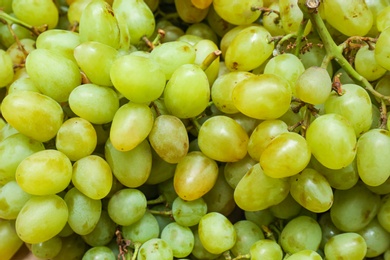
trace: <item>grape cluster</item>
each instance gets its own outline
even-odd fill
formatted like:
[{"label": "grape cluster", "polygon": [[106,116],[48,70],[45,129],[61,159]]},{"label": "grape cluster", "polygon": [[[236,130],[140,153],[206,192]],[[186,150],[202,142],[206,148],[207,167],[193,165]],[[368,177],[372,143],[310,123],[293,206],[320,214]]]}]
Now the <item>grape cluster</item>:
[{"label": "grape cluster", "polygon": [[38,0],[0,0],[0,259],[9,260],[22,248],[27,248],[34,259],[123,259],[140,260],[201,259],[252,260],[390,259],[390,116],[387,112],[390,98],[390,0],[348,0]]}]

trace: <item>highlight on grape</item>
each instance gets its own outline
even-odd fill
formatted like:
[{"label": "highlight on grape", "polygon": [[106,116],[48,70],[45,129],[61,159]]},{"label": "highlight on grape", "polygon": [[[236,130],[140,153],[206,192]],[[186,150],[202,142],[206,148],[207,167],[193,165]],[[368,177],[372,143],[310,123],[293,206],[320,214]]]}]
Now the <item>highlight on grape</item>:
[{"label": "highlight on grape", "polygon": [[251,259],[255,260],[390,259],[390,50],[390,0],[38,0],[0,0],[0,260],[22,259],[83,260],[101,259],[110,260],[228,260]]}]

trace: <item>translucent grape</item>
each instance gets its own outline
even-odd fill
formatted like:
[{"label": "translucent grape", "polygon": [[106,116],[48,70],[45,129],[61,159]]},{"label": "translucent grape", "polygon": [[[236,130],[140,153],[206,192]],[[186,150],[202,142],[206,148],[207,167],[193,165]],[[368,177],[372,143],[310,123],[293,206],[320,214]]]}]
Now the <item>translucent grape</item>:
[{"label": "translucent grape", "polygon": [[57,8],[55,3],[49,0],[39,1],[34,4],[30,6],[30,2],[25,0],[17,0],[12,2],[12,9],[15,15],[24,22],[33,26],[41,26],[46,24],[49,29],[56,27],[59,17],[59,12]]},{"label": "translucent grape", "polygon": [[15,230],[15,225],[13,221],[0,220],[0,238],[2,242],[0,245],[0,250],[1,256],[5,259],[12,259],[13,255],[20,249],[23,244],[23,242],[19,237]]},{"label": "translucent grape", "polygon": [[5,186],[0,187],[0,218],[5,219],[16,219],[20,211],[24,205],[31,197],[31,195],[22,190],[16,181],[10,181],[3,185]]},{"label": "translucent grape", "polygon": [[390,195],[386,195],[381,199],[381,203],[377,216],[377,218],[381,226],[388,232],[390,232]]},{"label": "translucent grape", "polygon": [[235,256],[247,254],[250,252],[250,249],[253,244],[262,239],[264,239],[264,235],[262,230],[254,223],[248,220],[240,220],[233,225],[236,232],[237,239],[235,244],[231,249],[231,251]]},{"label": "translucent grape", "polygon": [[185,226],[192,226],[197,225],[202,217],[207,213],[207,205],[203,198],[199,198],[195,200],[191,201],[186,201],[178,197],[173,201],[172,208],[172,214],[175,221],[179,224]]},{"label": "translucent grape", "polygon": [[91,246],[103,246],[108,244],[112,239],[115,233],[115,232],[117,225],[110,217],[107,211],[106,210],[102,210],[99,220],[93,231],[85,235],[79,236],[76,237],[81,237],[85,242],[86,243]]},{"label": "translucent grape", "polygon": [[302,210],[302,206],[293,198],[291,194],[291,189],[290,192],[286,198],[284,200],[277,204],[270,207],[269,208],[270,213],[275,217],[281,219],[287,219],[287,220],[297,216],[301,211]]},{"label": "translucent grape", "polygon": [[361,260],[365,257],[367,250],[367,245],[363,237],[356,233],[342,233],[344,234],[339,234],[329,239],[329,240],[325,245],[324,251],[326,259],[333,260],[342,258],[345,259],[352,259]]},{"label": "translucent grape", "polygon": [[161,239],[167,242],[170,247],[171,247],[173,256],[178,258],[182,258],[188,256],[192,252],[194,245],[194,237],[193,233],[189,227],[183,226],[175,222],[172,222],[163,229],[161,233]]},{"label": "translucent grape", "polygon": [[378,65],[376,60],[375,57],[375,44],[373,47],[374,49],[368,48],[370,47],[366,45],[366,46],[361,47],[356,54],[354,62],[356,71],[368,80],[371,81],[377,80],[385,74],[386,70],[379,65]]},{"label": "translucent grape", "polygon": [[87,245],[86,244],[79,235],[74,234],[67,237],[62,238],[62,246],[61,251],[52,259],[55,260],[65,260],[74,258],[78,259],[77,258],[81,259],[84,254],[88,249]]},{"label": "translucent grape", "polygon": [[203,9],[198,7],[192,3],[192,0],[175,0],[174,3],[175,3],[175,7],[177,11],[179,16],[183,21],[191,24],[196,23],[198,23],[205,19],[205,16],[206,18],[208,12],[208,8],[203,8]]},{"label": "translucent grape", "polygon": [[254,160],[248,155],[247,154],[244,158],[236,162],[226,163],[224,167],[224,176],[227,182],[234,190],[241,179],[252,166],[258,162]]},{"label": "translucent grape", "polygon": [[159,223],[158,222],[155,216],[151,213],[147,211],[146,211],[142,218],[136,222],[130,225],[126,226],[122,226],[122,235],[124,239],[127,239],[131,241],[136,242],[144,243],[150,239],[159,237],[160,231]]},{"label": "translucent grape", "polygon": [[169,260],[173,259],[173,253],[171,248],[168,243],[163,240],[159,238],[154,238],[144,243],[140,248],[137,256],[137,260]]},{"label": "translucent grape", "polygon": [[390,244],[390,235],[380,224],[376,218],[374,218],[367,226],[356,232],[359,234],[363,237],[367,245],[367,248],[366,257],[376,257],[383,254],[389,248]]},{"label": "translucent grape", "polygon": [[0,50],[0,75],[0,87],[4,87],[11,83],[13,79],[14,74],[13,67],[12,59],[11,59],[10,55],[3,50]]},{"label": "translucent grape", "polygon": [[99,246],[97,247],[93,247],[87,250],[84,255],[82,259],[83,260],[93,260],[98,259],[113,260],[117,259],[111,249],[105,246]]},{"label": "translucent grape", "polygon": [[283,258],[283,253],[282,249],[278,243],[273,240],[267,239],[261,239],[253,244],[250,249],[250,251],[251,259],[256,260],[270,259],[277,260],[282,260]]},{"label": "translucent grape", "polygon": [[175,172],[176,164],[172,164],[165,161],[152,149],[152,166],[149,177],[148,178],[145,183],[147,184],[151,184],[151,185],[160,183],[165,181],[173,177]]},{"label": "translucent grape", "polygon": [[215,254],[211,253],[205,249],[200,239],[198,229],[196,228],[193,229],[194,237],[194,247],[191,256],[193,256],[197,258],[198,259],[214,259],[218,258],[221,254]]},{"label": "translucent grape", "polygon": [[62,246],[62,241],[60,237],[56,236],[44,242],[43,242],[31,245],[31,251],[35,257],[40,258],[48,259],[49,258],[53,258],[58,255],[61,250]]},{"label": "translucent grape", "polygon": [[213,6],[218,15],[225,20],[230,23],[238,25],[249,24],[257,20],[261,13],[260,11],[252,11],[251,8],[254,7],[263,7],[263,0],[248,0],[242,1],[234,0],[236,1],[217,0],[213,0]]}]

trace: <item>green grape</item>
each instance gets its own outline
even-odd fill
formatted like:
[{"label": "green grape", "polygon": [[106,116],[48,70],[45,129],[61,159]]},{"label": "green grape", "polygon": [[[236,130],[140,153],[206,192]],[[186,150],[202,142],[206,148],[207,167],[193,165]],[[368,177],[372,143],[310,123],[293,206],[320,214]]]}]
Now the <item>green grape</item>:
[{"label": "green grape", "polygon": [[218,40],[216,33],[212,30],[208,24],[204,23],[193,23],[195,24],[191,24],[187,29],[185,33],[188,35],[195,35],[200,37],[204,40],[209,40],[215,44],[218,44],[219,41]]},{"label": "green grape", "polygon": [[234,162],[244,158],[247,152],[248,136],[243,128],[234,120],[226,116],[214,116],[207,120],[200,128],[198,138],[199,149],[207,156],[215,160],[223,162]]},{"label": "green grape", "polygon": [[163,229],[161,233],[161,239],[165,241],[171,247],[173,256],[177,258],[182,258],[188,256],[192,252],[194,245],[194,236],[192,231],[189,227],[183,226],[175,222],[172,222]]},{"label": "green grape", "polygon": [[272,141],[276,137],[280,134],[288,132],[288,126],[284,121],[276,119],[275,120],[267,120],[263,121],[259,124],[256,127],[250,136],[248,144],[248,153],[253,160],[259,161],[262,154],[266,148]]},{"label": "green grape", "polygon": [[[291,91],[295,96],[296,90],[296,82],[297,80],[305,70],[304,66],[297,56],[289,53],[283,53],[285,54],[278,55],[270,59],[266,64],[264,70],[264,74],[270,74],[279,75],[288,81],[290,85]],[[329,91],[330,93],[330,86]]]},{"label": "green grape", "polygon": [[248,136],[253,132],[256,127],[256,126],[262,121],[255,118],[250,117],[241,113],[238,113],[234,114],[224,114],[227,116],[233,119],[244,129]]},{"label": "green grape", "polygon": [[[303,13],[301,9],[300,9],[298,5],[298,1],[294,0],[280,0],[279,3],[280,13],[280,17],[283,29],[286,33],[297,33],[301,24],[303,20]],[[306,25],[304,35],[307,35],[310,30],[311,27],[310,22]]]},{"label": "green grape", "polygon": [[157,9],[159,5],[160,1],[158,0],[145,0],[145,2],[148,6],[152,12],[155,12]]},{"label": "green grape", "polygon": [[235,106],[233,102],[233,98],[232,96],[233,90],[238,83],[254,75],[249,72],[235,71],[237,72],[230,72],[220,76],[216,79],[212,85],[211,91],[211,95],[214,105],[222,112],[228,114],[234,114],[240,112]]},{"label": "green grape", "polygon": [[[210,54],[215,54],[218,50],[219,52],[218,46],[214,43],[216,42],[208,39],[205,39],[198,42],[194,45],[194,47],[196,51],[196,57],[194,63],[199,65],[200,67],[206,61]],[[210,86],[212,86],[215,81],[218,77],[219,75],[220,61],[220,57],[218,56],[205,70],[206,75],[208,79]]]},{"label": "green grape", "polygon": [[212,0],[191,0],[192,4],[198,8],[200,9],[204,9],[208,7],[212,4]]},{"label": "green grape", "polygon": [[[326,50],[323,46],[322,41],[318,38],[308,38],[308,40],[312,44],[309,50],[310,51],[303,52],[298,55],[306,70],[307,69],[311,67],[314,66],[320,67],[324,58],[326,54]],[[333,67],[331,62],[329,62],[326,69],[327,69],[329,75],[332,76],[333,74]]]},{"label": "green grape", "polygon": [[52,98],[58,102],[63,102],[67,101],[72,90],[81,84],[81,76],[76,63],[55,51],[44,49],[36,49],[27,56],[26,63],[26,68],[29,75],[36,84],[39,90],[44,94]]},{"label": "green grape", "polygon": [[356,153],[356,135],[353,127],[346,118],[337,114],[331,113],[320,116],[313,121],[308,128],[306,134],[306,140],[315,158],[324,166],[331,169],[340,169],[347,166],[354,160]]},{"label": "green grape", "polygon": [[335,190],[334,195],[334,203],[330,210],[331,219],[335,226],[339,229],[346,232],[354,232],[363,228],[369,224],[371,220],[375,217],[379,210],[381,201],[379,195],[373,193],[360,182],[352,188],[347,190]]},{"label": "green grape", "polygon": [[208,11],[208,13],[206,19],[207,23],[210,27],[219,37],[223,37],[228,31],[234,27],[234,25],[226,21],[219,16],[215,10],[213,5],[211,5]]},{"label": "green grape", "polygon": [[[4,185],[10,181],[15,180],[15,173],[18,166],[25,158],[37,152],[45,149],[43,144],[28,137],[20,133],[16,133],[3,139],[0,143],[0,186]],[[1,129],[2,129],[7,128],[8,125]]]},{"label": "green grape", "polygon": [[68,209],[64,200],[60,197],[56,195],[47,195],[45,196],[36,196],[29,199],[22,208],[16,220],[16,230],[19,236],[24,242],[33,244],[43,242],[57,235],[65,225],[68,219]]},{"label": "green grape", "polygon": [[92,124],[86,120],[82,118],[75,117],[69,119],[63,123],[57,133],[55,142],[57,150],[62,152],[72,161],[76,161],[82,158],[91,154],[95,150],[97,143],[97,137],[96,132]]},{"label": "green grape", "polygon": [[47,150],[39,151],[29,156],[22,161],[20,163],[16,170],[15,177],[16,175],[16,180],[21,188],[26,192],[33,195],[44,195],[55,194],[64,190],[69,185],[72,178],[72,166],[71,162],[67,156],[61,152],[56,150],[48,149]]},{"label": "green grape", "polygon": [[169,260],[173,259],[173,252],[171,248],[168,243],[164,240],[159,238],[153,238],[143,244],[140,248],[137,256],[137,260]]},{"label": "green grape", "polygon": [[224,176],[226,181],[228,185],[234,189],[235,189],[237,185],[242,178],[246,173],[248,171],[249,171],[252,166],[258,162],[254,160],[247,154],[244,158],[236,162],[230,162],[225,164],[224,169]]},{"label": "green grape", "polygon": [[272,12],[264,12],[263,17],[263,23],[264,28],[268,30],[272,36],[284,35],[285,33],[282,22],[281,23],[280,12],[280,6],[278,2],[272,2],[268,7],[269,9],[274,10],[279,12],[280,13]]},{"label": "green grape", "polygon": [[[9,29],[7,24],[1,23],[0,26],[0,44],[5,47],[3,47],[3,49],[7,49],[8,48],[15,43],[15,39],[11,33]],[[21,41],[28,38],[30,39],[34,39],[37,38],[33,35],[31,33],[28,29],[22,26],[15,23],[11,23],[10,26],[14,33],[20,40]],[[12,1],[5,0],[11,4],[12,4]],[[14,17],[15,15],[12,13],[9,14]],[[7,21],[7,18],[3,20]]]},{"label": "green grape", "polygon": [[[174,41],[158,45],[151,51],[150,55],[150,59],[154,60],[159,64],[161,69],[164,73],[167,80],[169,80],[176,69],[185,64],[190,64],[194,63],[196,56],[196,52],[194,47],[187,43],[182,41]],[[175,59],[170,58],[175,56]]]},{"label": "green grape", "polygon": [[238,25],[242,25],[249,24],[256,21],[260,17],[261,12],[257,10],[252,12],[251,7],[263,7],[263,0],[247,0],[243,1],[237,0],[232,1],[222,0],[213,0],[213,6],[218,15],[223,19],[232,24]]},{"label": "green grape", "polygon": [[[390,94],[390,75],[385,74],[385,75],[378,80],[375,86],[375,90],[384,95],[386,95],[385,96]],[[382,102],[379,100],[381,99],[375,98],[378,103]],[[387,105],[390,103],[386,101],[385,100],[385,104]]]},{"label": "green grape", "polygon": [[263,120],[268,119],[275,119],[283,115],[289,108],[292,95],[287,81],[280,77],[272,74],[263,74],[250,77],[238,83],[233,90],[233,101],[236,108],[242,113],[250,117]]},{"label": "green grape", "polygon": [[179,224],[183,226],[187,226],[188,227],[197,225],[202,217],[207,213],[207,205],[203,198],[199,198],[195,200],[191,201],[187,201],[177,197],[172,204],[172,215],[175,221]]},{"label": "green grape", "polygon": [[125,152],[133,149],[136,147],[146,139],[152,129],[154,120],[152,111],[148,106],[144,104],[140,104],[129,102],[118,109],[113,119],[110,131],[110,139],[113,146],[119,151]]},{"label": "green grape", "polygon": [[74,232],[81,235],[85,235],[91,232],[96,226],[100,218],[102,208],[102,204],[100,200],[95,200],[85,195],[81,192],[75,187],[74,187],[68,191],[65,196],[64,199],[67,204],[69,212],[68,222],[70,226]]},{"label": "green grape", "polygon": [[240,220],[233,225],[236,233],[237,238],[236,241],[235,245],[230,250],[235,256],[248,254],[250,251],[252,245],[256,242],[262,239],[264,239],[264,235],[261,229],[254,223],[248,220]]},{"label": "green grape", "polygon": [[267,239],[261,239],[253,244],[250,249],[250,253],[251,257],[252,260],[282,260],[283,258],[283,252],[279,244],[273,240]]},{"label": "green grape", "polygon": [[342,233],[333,223],[330,214],[330,212],[328,211],[321,215],[318,222],[320,224],[322,232],[322,238],[320,246],[321,249],[323,249],[327,241],[332,237],[338,234]]},{"label": "green grape", "polygon": [[14,75],[13,65],[12,60],[9,54],[3,50],[0,49],[0,87],[4,87],[11,83],[13,79]]},{"label": "green grape", "polygon": [[116,17],[120,23],[124,23],[127,28],[130,39],[130,44],[136,44],[140,42],[143,36],[150,37],[153,33],[155,29],[155,19],[153,13],[144,1],[132,0],[117,0],[113,2],[112,7],[114,11]]},{"label": "green grape", "polygon": [[179,41],[185,42],[191,45],[192,46],[193,46],[198,42],[202,40],[203,40],[200,36],[194,35],[185,34],[181,36],[176,40]]},{"label": "green grape", "polygon": [[389,178],[390,174],[390,162],[388,161],[386,156],[390,142],[390,134],[388,130],[382,129],[373,129],[363,134],[358,140],[357,147],[357,167],[360,178],[365,184],[372,186],[378,186],[382,184]]},{"label": "green grape", "polygon": [[366,0],[365,2],[368,7],[371,11],[373,16],[373,21],[374,19],[373,25],[370,30],[367,34],[367,36],[371,36],[375,37],[378,36],[380,31],[378,31],[379,26],[378,25],[379,14],[380,14],[382,10],[386,9],[389,3],[388,0],[382,0],[376,1],[370,0]]},{"label": "green grape", "polygon": [[207,15],[208,11],[208,8],[201,9],[196,7],[192,2],[192,0],[174,0],[175,8],[181,20],[182,20],[187,23],[193,24],[194,23],[198,23],[205,19]]},{"label": "green grape", "polygon": [[136,103],[148,103],[160,97],[164,90],[166,79],[165,73],[161,68],[158,62],[152,59],[131,54],[122,56],[115,60],[112,65],[110,71],[110,77],[115,88],[129,100]]},{"label": "green grape", "polygon": [[280,235],[280,242],[281,246],[285,252],[291,254],[307,249],[315,251],[319,248],[322,236],[321,228],[317,221],[310,217],[306,216],[299,216],[289,221],[282,231]]},{"label": "green grape", "polygon": [[63,229],[62,229],[58,235],[58,236],[62,238],[70,236],[75,233],[70,226],[68,222],[67,222]]},{"label": "green grape", "polygon": [[367,91],[358,85],[354,84],[343,84],[342,87],[343,91],[343,95],[339,96],[334,91],[325,102],[325,112],[339,114],[343,116],[350,122],[354,129],[357,137],[370,129],[372,121],[372,107],[371,100]]},{"label": "green grape", "polygon": [[[159,234],[160,236],[161,232],[165,227],[167,225],[170,223],[174,222],[174,220],[172,216],[169,216],[165,214],[155,214],[154,217],[157,221],[159,228]],[[150,208],[153,210],[164,212],[168,211],[171,209],[166,205],[162,204],[158,204]]]},{"label": "green grape", "polygon": [[388,232],[390,232],[390,195],[386,195],[381,199],[381,203],[377,216],[377,218],[381,226]]},{"label": "green grape", "polygon": [[126,188],[115,193],[110,199],[108,203],[108,212],[111,219],[116,223],[120,225],[127,226],[137,222],[141,219],[145,212],[147,203],[145,195],[140,191],[136,189]]},{"label": "green grape", "polygon": [[31,246],[31,250],[32,254],[38,258],[51,259],[58,255],[61,250],[62,246],[62,240],[60,237],[56,236],[44,242],[33,244]]},{"label": "green grape", "polygon": [[146,211],[142,218],[136,222],[130,225],[124,226],[122,226],[122,235],[124,239],[127,239],[131,241],[136,242],[144,243],[150,239],[159,237],[160,231],[159,223],[158,222],[155,216],[151,213],[147,211]]},{"label": "green grape", "polygon": [[83,44],[83,42],[94,41],[102,43],[112,47],[116,49],[119,48],[120,40],[120,31],[116,17],[114,13],[113,9],[110,4],[102,0],[95,0],[97,1],[92,1],[86,5],[81,15],[79,23],[79,30],[80,40]]},{"label": "green grape", "polygon": [[[310,161],[311,155],[310,148],[304,137],[297,133],[293,132],[289,132],[285,133],[282,133],[275,137],[265,148],[260,157],[260,164],[265,174],[274,178],[282,178],[292,176],[302,171],[307,166]],[[297,158],[297,154],[301,155]]]},{"label": "green grape", "polygon": [[[161,28],[162,29],[163,29],[165,33],[165,35],[163,39],[160,41],[163,43],[173,42],[177,41],[179,37],[183,36],[185,34],[183,30],[179,27],[174,25],[167,25]],[[159,28],[157,24],[156,28]]]},{"label": "green grape", "polygon": [[313,212],[319,213],[324,212],[330,209],[333,203],[333,193],[332,188],[329,183],[325,177],[315,170],[310,168],[306,168],[300,173],[296,175],[290,179],[291,186],[290,188],[290,192],[293,198],[301,205],[307,209]]},{"label": "green grape", "polygon": [[240,181],[237,186],[234,192],[234,198],[237,206],[244,210],[249,211],[255,211],[265,209],[271,206],[279,203],[284,200],[287,196],[289,192],[290,185],[287,179],[283,178],[274,178],[270,177],[264,173],[260,165],[261,164],[255,164],[245,175]]},{"label": "green grape", "polygon": [[366,257],[376,257],[382,255],[389,248],[390,244],[390,235],[380,224],[376,218],[374,218],[367,226],[356,232],[359,234],[363,237],[367,245],[367,248]]},{"label": "green grape", "polygon": [[103,124],[111,122],[113,119],[115,114],[119,107],[119,101],[117,93],[112,89],[108,87],[100,86],[93,84],[84,84],[77,87],[70,93],[69,100],[69,104],[71,109],[74,113],[80,117],[85,119],[90,122],[94,124]]},{"label": "green grape", "polygon": [[[85,195],[92,199],[97,200],[104,198],[110,191],[112,184],[112,174],[111,169],[107,161],[101,157],[96,155],[90,155],[80,159],[73,164],[73,168],[72,181],[73,185],[81,192]],[[93,175],[90,175],[92,171]]]},{"label": "green grape", "polygon": [[87,250],[82,258],[82,260],[95,260],[99,259],[110,260],[116,260],[117,258],[111,249],[105,246],[100,246],[96,247],[93,247]]},{"label": "green grape", "polygon": [[32,196],[21,189],[21,188],[16,181],[10,181],[0,187],[0,218],[5,219],[16,219],[20,211],[24,205]]},{"label": "green grape", "polygon": [[158,184],[172,178],[174,174],[176,168],[176,164],[172,164],[167,162],[160,157],[154,150],[155,149],[151,149],[152,151],[152,166],[149,177],[148,178],[145,183],[151,185]]},{"label": "green grape", "polygon": [[205,155],[201,152],[194,151],[196,152],[190,152],[177,164],[174,177],[174,188],[178,196],[185,200],[191,201],[197,199],[201,197],[209,191],[214,186],[218,176],[218,166],[216,162]]},{"label": "green grape", "polygon": [[0,220],[0,239],[3,243],[0,243],[0,254],[4,260],[8,260],[12,259],[13,255],[20,249],[23,244],[23,242],[19,237],[16,231],[15,230],[14,221],[9,221],[1,219]]},{"label": "green grape", "polygon": [[181,159],[185,157],[188,151],[189,145],[188,135],[185,126],[181,120],[174,116],[168,115],[160,115],[155,119],[153,127],[149,134],[149,141],[154,150],[162,159],[169,163],[178,163]]},{"label": "green grape", "polygon": [[301,211],[302,207],[291,195],[292,191],[291,189],[290,192],[286,198],[281,202],[278,204],[269,207],[269,209],[273,216],[279,219],[287,219],[287,220],[297,216]]},{"label": "green grape", "polygon": [[244,213],[245,219],[252,221],[254,223],[260,227],[267,226],[273,222],[274,222],[275,218],[269,207],[263,210],[253,211],[245,211]]},{"label": "green grape", "polygon": [[[227,49],[231,44],[234,39],[238,34],[240,32],[244,29],[245,29],[251,26],[257,26],[259,25],[252,23],[254,24],[243,25],[235,26],[225,33],[222,38],[220,42],[220,49],[222,53],[222,57],[225,58],[225,56]],[[225,66],[227,65],[224,62]]]},{"label": "green grape", "polygon": [[207,208],[208,212],[218,212],[226,216],[230,215],[232,213],[236,206],[234,199],[234,190],[227,182],[223,174],[224,167],[219,167],[219,172],[218,177],[215,184],[212,189],[203,196],[203,198],[207,204]]},{"label": "green grape", "polygon": [[332,82],[330,77],[328,73],[324,68],[313,66],[305,70],[299,77],[296,82],[296,96],[303,101],[314,105],[323,104],[327,100],[331,93],[332,87]]},{"label": "green grape", "polygon": [[293,260],[321,260],[323,259],[320,254],[312,250],[301,250],[287,257],[286,259]]},{"label": "green grape", "polygon": [[115,177],[125,186],[133,188],[138,187],[145,183],[149,176],[151,172],[152,164],[152,155],[151,148],[147,140],[145,140],[132,150],[125,152],[118,151],[111,143],[110,139],[108,139],[105,148],[105,157],[107,161],[110,166]]},{"label": "green grape", "polygon": [[200,259],[209,260],[216,259],[222,254],[213,254],[206,250],[201,241],[199,235],[198,229],[196,227],[193,229],[194,239],[194,245],[192,253],[191,252],[191,257],[195,257],[195,259]]},{"label": "green grape", "polygon": [[390,41],[390,30],[388,26],[387,28],[382,31],[377,40],[375,48],[375,58],[377,63],[381,66],[387,70],[389,70],[390,68],[389,54],[390,55],[388,48],[385,46],[388,46]]},{"label": "green grape", "polygon": [[12,10],[17,18],[21,19],[24,22],[30,25],[35,26],[40,26],[47,25],[49,29],[55,28],[58,22],[59,15],[59,11],[56,6],[54,2],[50,0],[43,0],[35,2],[32,6],[28,0],[16,0],[12,2]]},{"label": "green grape", "polygon": [[360,260],[364,259],[367,251],[367,245],[363,237],[356,233],[343,233],[334,236],[331,238],[329,240],[325,245],[324,251],[326,259],[332,260],[341,259],[353,259]]},{"label": "green grape", "polygon": [[164,100],[166,107],[171,114],[180,118],[191,118],[197,116],[203,112],[208,105],[210,97],[210,88],[206,74],[198,65],[192,64],[184,64],[177,68],[173,73],[164,90]]},{"label": "green grape", "polygon": [[373,44],[372,49],[367,45],[366,45],[360,48],[359,49],[356,54],[355,57],[354,63],[356,71],[361,75],[367,79],[367,80],[372,81],[376,80],[380,78],[386,73],[386,69],[382,68],[381,66],[377,64],[377,62],[375,58],[375,44]]},{"label": "green grape", "polygon": [[31,78],[27,77],[23,77],[15,80],[9,85],[8,90],[8,94],[11,94],[12,92],[21,91],[32,91],[40,93],[40,92],[36,84]]},{"label": "green grape", "polygon": [[87,250],[88,249],[86,244],[79,235],[75,234],[62,238],[62,247],[60,252],[53,258],[51,259],[56,260],[62,260],[77,259],[81,259],[84,254]]},{"label": "green grape", "polygon": [[389,6],[385,6],[381,9],[380,9],[377,15],[376,20],[376,25],[378,32],[381,32],[386,29],[390,25],[389,21],[390,15],[390,8]]},{"label": "green grape", "polygon": [[83,11],[86,7],[92,0],[76,0],[69,3],[69,5],[67,15],[68,20],[70,24],[79,26],[78,25],[80,24],[80,19]]},{"label": "green grape", "polygon": [[86,243],[91,246],[103,246],[108,244],[112,239],[115,233],[116,229],[116,225],[112,219],[110,217],[107,211],[106,210],[102,210],[100,218],[97,224],[93,230],[93,231],[85,235],[79,236],[77,237],[81,237],[85,243]]},{"label": "green grape", "polygon": [[[271,55],[274,48],[274,42],[270,42],[269,39],[271,35],[264,27],[255,25],[256,26],[250,26],[241,30],[237,35],[231,42],[227,49],[224,57],[226,66],[232,71],[249,71],[258,67],[265,62],[266,59]],[[256,53],[256,55],[247,55],[252,53]]]},{"label": "green grape", "polygon": [[326,167],[319,163],[317,159],[313,156],[310,163],[313,169],[317,171],[325,177],[329,183],[331,187],[340,190],[346,190],[351,188],[358,182],[359,178],[356,162],[356,156],[352,163],[340,169],[333,170]]},{"label": "green grape", "polygon": [[74,57],[78,65],[92,83],[103,86],[112,86],[113,84],[110,77],[110,71],[111,67],[118,55],[118,51],[114,48],[108,45],[99,42],[93,41],[87,41],[80,44],[74,48]]},{"label": "green grape", "polygon": [[8,95],[2,100],[1,107],[2,116],[3,116],[5,120],[19,132],[31,138],[41,142],[45,142],[48,141],[54,137],[62,124],[63,118],[63,111],[60,105],[56,101],[49,97],[36,92],[26,91],[20,91]]},{"label": "green grape", "polygon": [[[25,64],[26,58],[32,51],[36,49],[36,45],[35,47],[36,42],[34,39],[26,38],[27,39],[22,39],[21,38],[20,43],[24,48],[26,52],[26,53],[20,49],[18,43],[15,42],[15,43],[10,46],[7,50],[7,52],[10,56],[14,65],[18,65]],[[18,78],[18,71],[24,69],[18,69],[20,70],[15,70],[14,79]],[[25,67],[24,70],[25,72]]]},{"label": "green grape", "polygon": [[200,221],[198,227],[199,237],[201,242],[205,249],[211,253],[216,254],[220,254],[230,249],[234,246],[236,242],[237,236],[235,229],[232,223],[223,215],[214,211],[203,216]]},{"label": "green grape", "polygon": [[364,0],[360,0],[356,1],[352,0],[345,1],[335,0],[331,0],[329,1],[325,1],[323,6],[325,13],[325,17],[328,23],[343,34],[347,36],[363,36],[367,34],[373,25],[373,16],[371,11],[368,7]]},{"label": "green grape", "polygon": [[389,193],[390,193],[390,179],[389,177],[383,184],[376,186],[372,186],[366,185],[369,190],[377,194],[381,195],[385,195]]},{"label": "green grape", "polygon": [[43,32],[39,35],[36,40],[36,49],[46,49],[56,51],[60,53],[69,59],[75,61],[74,58],[73,52],[76,46],[80,45],[80,39],[78,33],[66,30],[58,29],[54,29]]}]

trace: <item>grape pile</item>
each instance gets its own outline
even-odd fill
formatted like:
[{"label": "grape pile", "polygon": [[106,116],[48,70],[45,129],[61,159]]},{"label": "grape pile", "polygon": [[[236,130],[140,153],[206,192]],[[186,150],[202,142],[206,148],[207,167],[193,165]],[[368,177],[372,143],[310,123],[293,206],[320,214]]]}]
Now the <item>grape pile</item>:
[{"label": "grape pile", "polygon": [[0,0],[0,259],[17,259],[21,249],[28,249],[32,259],[68,260],[73,259],[168,260],[172,259],[227,260],[250,259],[256,260],[379,259],[390,260],[390,115],[387,111],[390,105],[390,0],[97,0],[38,0],[33,6],[29,0]]}]

